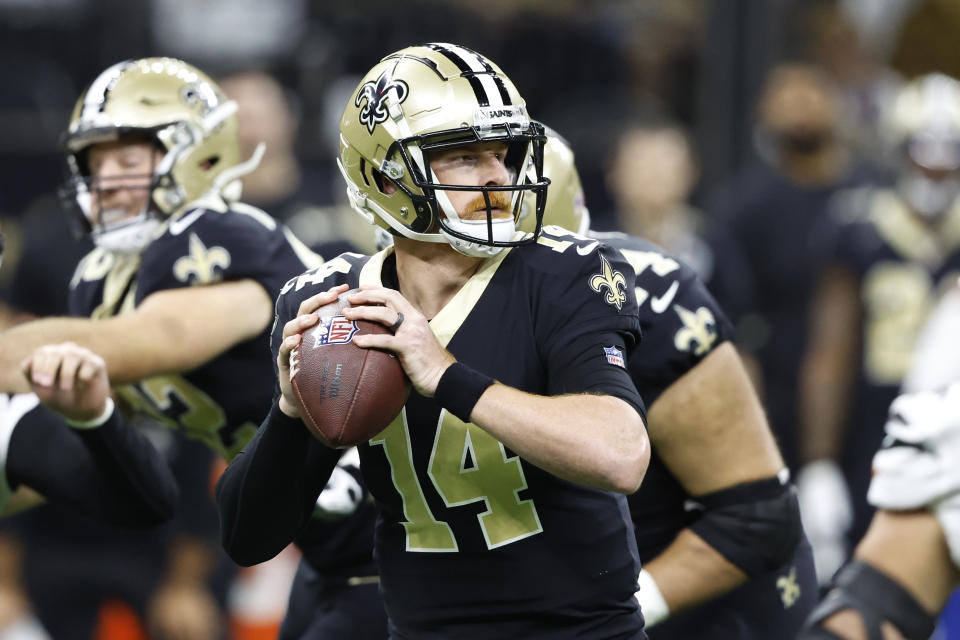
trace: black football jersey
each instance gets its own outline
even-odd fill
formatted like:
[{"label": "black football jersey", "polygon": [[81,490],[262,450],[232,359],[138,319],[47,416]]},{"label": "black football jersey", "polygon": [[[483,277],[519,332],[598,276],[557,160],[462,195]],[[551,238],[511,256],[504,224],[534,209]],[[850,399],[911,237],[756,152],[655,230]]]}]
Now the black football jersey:
[{"label": "black football jersey", "polygon": [[[359,448],[365,483],[380,508],[374,543],[388,615],[402,638],[597,638],[644,637],[634,595],[639,565],[625,496],[566,482],[524,461],[481,428],[459,420],[431,400],[412,391],[402,413],[380,434]],[[643,411],[641,401],[623,365],[639,335],[631,267],[621,254],[593,241],[555,229],[544,233],[537,243],[507,250],[488,260],[431,322],[434,333],[459,361],[522,391],[546,395],[592,392],[617,396]],[[347,253],[288,282],[278,301],[272,345],[276,354],[284,324],[295,315],[302,300],[342,283],[397,287],[395,260],[390,249],[370,257]]]},{"label": "black football jersey", "polygon": [[[650,406],[663,391],[695,366],[720,344],[732,338],[732,325],[694,271],[678,258],[646,240],[617,233],[600,233],[593,235],[620,250],[637,273],[635,284],[643,340],[628,361],[629,371],[644,401]],[[641,561],[647,561],[660,553],[675,537],[680,530],[690,525],[700,512],[686,511],[685,506],[690,497],[657,455],[657,449],[653,446],[650,466],[639,491],[628,497]]]},{"label": "black football jersey", "polygon": [[[152,293],[176,288],[216,284],[220,282],[253,279],[274,299],[290,276],[323,262],[299,242],[287,229],[264,212],[236,202],[228,209],[197,207],[170,221],[164,230],[140,255],[123,256],[95,249],[81,261],[71,282],[69,305],[71,315],[101,318],[130,312]],[[269,328],[255,338],[239,344],[196,369],[186,373],[154,377],[118,390],[127,411],[162,423],[204,443],[229,461],[250,439],[270,407],[276,379],[267,360]]]},{"label": "black football jersey", "polygon": [[854,274],[858,282],[861,312],[858,373],[850,404],[841,460],[854,500],[853,537],[864,533],[872,513],[865,500],[873,453],[880,447],[889,406],[896,396],[912,360],[918,334],[939,294],[945,287],[952,286],[960,272],[960,200],[939,220],[926,223],[909,211],[895,191],[884,189],[866,189],[849,193],[837,209],[838,223],[834,229],[832,255],[834,264]]}]

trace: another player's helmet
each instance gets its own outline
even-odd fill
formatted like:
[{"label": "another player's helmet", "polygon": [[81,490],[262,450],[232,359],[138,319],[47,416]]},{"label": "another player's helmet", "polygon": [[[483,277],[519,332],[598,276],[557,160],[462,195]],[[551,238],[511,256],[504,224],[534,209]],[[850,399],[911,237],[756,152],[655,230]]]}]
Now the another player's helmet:
[{"label": "another player's helmet", "polygon": [[960,82],[948,76],[936,73],[923,76],[907,84],[898,94],[886,130],[901,151],[903,162],[898,183],[899,193],[915,211],[923,215],[932,217],[946,212],[960,193]]},{"label": "another player's helmet", "polygon": [[[543,174],[550,181],[542,221],[542,225],[555,225],[582,235],[588,232],[590,225],[590,214],[586,205],[581,181],[575,162],[574,152],[564,138],[550,128],[546,128],[547,141],[544,147]],[[524,201],[518,226],[523,232],[534,232],[539,221],[534,214],[534,199],[527,195]]]},{"label": "another player's helmet", "polygon": [[[433,43],[410,47],[386,56],[366,74],[349,98],[340,123],[340,152],[338,164],[347,184],[348,197],[354,209],[371,222],[402,236],[421,241],[447,243],[465,255],[490,256],[504,248],[534,241],[534,235],[518,235],[515,228],[524,193],[532,193],[538,230],[549,182],[542,176],[542,151],[545,138],[542,125],[529,119],[524,101],[508,77],[491,61],[472,51],[456,45]],[[429,163],[429,151],[488,141],[502,141],[509,147],[505,161],[514,178],[513,184],[498,186],[469,186],[440,184]],[[462,220],[444,193],[448,190],[481,192],[487,204],[486,220]],[[489,193],[496,191],[510,192],[514,219],[492,219]],[[391,181],[398,189],[388,194],[383,185]]]},{"label": "another player's helmet", "polygon": [[[80,206],[78,218],[82,231],[91,232],[98,246],[120,252],[137,252],[148,244],[162,221],[208,193],[239,190],[238,177],[250,171],[250,167],[237,165],[239,158],[236,107],[207,75],[187,63],[172,58],[145,58],[117,63],[100,74],[84,91],[75,105],[64,140],[69,176],[64,194]],[[140,215],[106,226],[92,224],[91,193],[99,186],[88,169],[87,156],[90,146],[127,137],[149,140],[164,154],[149,176],[150,195],[146,209]]]}]

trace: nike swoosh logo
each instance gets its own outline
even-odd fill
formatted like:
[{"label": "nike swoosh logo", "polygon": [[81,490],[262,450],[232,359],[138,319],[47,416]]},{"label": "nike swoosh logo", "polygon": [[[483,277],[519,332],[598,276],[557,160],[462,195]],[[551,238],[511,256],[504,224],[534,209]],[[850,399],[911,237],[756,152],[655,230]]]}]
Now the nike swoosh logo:
[{"label": "nike swoosh logo", "polygon": [[206,211],[202,209],[197,209],[186,215],[170,221],[169,228],[171,235],[178,235],[184,231],[188,227]]},{"label": "nike swoosh logo", "polygon": [[577,253],[582,256],[585,256],[592,252],[599,244],[598,240],[591,243],[583,247],[577,246],[576,249]]},{"label": "nike swoosh logo", "polygon": [[651,298],[650,305],[653,311],[658,314],[663,313],[668,308],[674,297],[679,287],[678,281],[673,281],[670,287],[662,297],[654,296]]}]

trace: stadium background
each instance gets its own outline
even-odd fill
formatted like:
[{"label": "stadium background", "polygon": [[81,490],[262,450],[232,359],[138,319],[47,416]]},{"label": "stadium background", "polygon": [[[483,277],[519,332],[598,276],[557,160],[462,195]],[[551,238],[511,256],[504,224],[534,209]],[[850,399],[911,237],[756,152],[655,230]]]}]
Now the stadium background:
[{"label": "stadium background", "polygon": [[[840,129],[853,150],[874,161],[882,141],[882,97],[892,78],[908,78],[934,70],[960,76],[960,3],[955,0],[565,0],[439,0],[326,2],[301,0],[0,0],[0,220],[11,239],[11,255],[16,256],[18,230],[40,210],[49,211],[64,172],[59,140],[77,95],[104,67],[127,58],[166,54],[181,58],[220,78],[245,70],[265,71],[279,80],[299,124],[294,148],[298,161],[315,184],[312,190],[318,207],[342,205],[340,179],[333,167],[337,121],[344,101],[361,73],[382,55],[410,44],[428,41],[452,41],[480,51],[498,63],[517,84],[532,115],[564,133],[575,150],[596,229],[617,229],[614,202],[604,174],[625,123],[670,119],[689,133],[700,170],[688,202],[710,216],[712,199],[746,167],[765,159],[758,143],[755,103],[769,71],[782,62],[800,60],[814,64],[835,83],[844,105]],[[12,268],[0,272],[0,299],[10,283]]]}]

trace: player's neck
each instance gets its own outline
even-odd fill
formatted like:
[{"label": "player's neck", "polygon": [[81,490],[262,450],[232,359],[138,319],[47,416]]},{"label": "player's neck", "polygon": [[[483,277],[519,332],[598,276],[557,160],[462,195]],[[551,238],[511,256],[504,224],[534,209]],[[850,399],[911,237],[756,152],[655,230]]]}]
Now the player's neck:
[{"label": "player's neck", "polygon": [[419,310],[429,319],[434,317],[462,287],[476,271],[484,259],[465,256],[457,252],[446,244],[418,242],[398,237],[395,246],[397,275],[401,293]]}]

